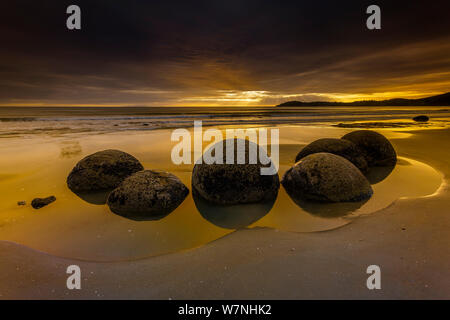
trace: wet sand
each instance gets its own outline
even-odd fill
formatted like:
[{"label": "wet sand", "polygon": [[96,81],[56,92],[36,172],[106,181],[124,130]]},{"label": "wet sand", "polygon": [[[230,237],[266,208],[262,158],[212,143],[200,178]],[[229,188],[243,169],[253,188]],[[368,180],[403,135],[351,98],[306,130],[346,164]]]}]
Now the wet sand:
[{"label": "wet sand", "polygon": [[[97,228],[115,217],[99,212],[104,221],[87,219],[87,214],[63,214],[80,199],[60,196],[52,209],[23,214],[22,221],[2,226],[2,240],[0,244],[0,298],[142,298],[157,299],[272,298],[276,299],[307,298],[450,298],[449,218],[448,214],[449,196],[448,180],[450,176],[449,159],[450,151],[450,129],[405,130],[396,128],[380,131],[390,138],[403,162],[403,170],[416,162],[414,172],[400,174],[393,189],[405,191],[380,206],[381,201],[375,201],[369,209],[348,221],[337,223],[341,218],[329,220],[305,214],[299,224],[304,230],[289,230],[272,222],[281,215],[270,213],[247,228],[236,231],[228,230],[202,219],[194,220],[191,226],[180,223],[176,231],[197,230],[200,223],[207,223],[209,229],[205,233],[204,238],[175,253],[131,261],[113,262],[90,262],[61,258],[41,252],[52,248],[44,246],[59,233],[69,231],[75,216],[80,220],[78,226],[89,235],[89,228]],[[351,129],[323,127],[303,129],[297,126],[281,128],[282,145],[295,147],[325,136],[333,137],[342,135]],[[97,137],[92,144],[81,141],[82,151],[78,153],[76,143],[66,149],[54,149],[60,153],[62,173],[73,164],[80,156],[102,146]],[[82,268],[82,290],[76,292],[65,289],[65,268],[72,263]],[[382,291],[369,291],[365,286],[367,265],[378,264],[382,271]],[[130,152],[141,159],[145,167],[151,167],[160,162],[145,157],[156,147],[138,143],[141,149]],[[60,181],[38,175],[41,190],[46,193],[61,190]],[[62,256],[80,257],[84,251],[70,245],[73,252]],[[280,147],[281,158],[288,159],[292,152],[288,147]],[[165,168],[181,175],[190,173],[190,168],[174,168]],[[68,243],[61,237],[52,247],[67,248]],[[33,155],[45,163],[48,149],[41,154]],[[21,242],[6,236],[8,227]],[[24,243],[24,239],[30,239],[28,245],[40,251],[11,242]],[[42,222],[55,220],[56,212],[60,213],[59,221],[48,224]],[[110,138],[104,135],[103,146],[110,144]],[[2,176],[3,181],[11,181],[18,177]],[[99,241],[97,252],[101,252],[105,242]],[[179,220],[175,211],[167,219]],[[416,173],[416,180],[403,180]],[[37,185],[28,195],[37,193]],[[98,208],[87,213],[99,214]],[[138,259],[140,250],[131,255]],[[128,235],[115,238],[120,240],[127,239]],[[146,244],[150,244],[156,240],[148,238]],[[87,239],[85,246],[95,243]],[[121,140],[124,147],[130,142]],[[287,219],[287,224],[292,225],[292,219]],[[119,241],[110,246],[121,246]],[[280,207],[279,212],[290,211]],[[66,224],[67,229],[57,230]],[[28,152],[25,144],[22,152]],[[405,188],[401,190],[402,180]],[[124,251],[131,249],[125,246]]]},{"label": "wet sand", "polygon": [[[276,200],[269,203],[220,207],[210,205],[191,192],[177,209],[158,220],[141,221],[125,218],[112,213],[105,204],[107,194],[89,195],[77,195],[68,189],[66,182],[67,175],[79,159],[98,150],[113,148],[123,150],[137,157],[147,169],[165,170],[177,175],[185,185],[191,189],[192,164],[174,165],[170,159],[171,149],[176,143],[170,141],[171,129],[144,132],[110,133],[91,135],[81,135],[74,139],[64,137],[34,137],[28,141],[21,138],[10,138],[3,142],[2,152],[4,156],[0,161],[0,166],[5,173],[0,188],[5,200],[0,203],[0,240],[10,241],[60,257],[99,262],[128,261],[191,249],[218,239],[238,229],[244,228],[265,227],[294,232],[316,232],[330,230],[344,226],[361,216],[383,209],[399,198],[424,196],[435,193],[442,181],[440,173],[425,163],[406,157],[400,157],[395,168],[373,169],[370,180],[375,193],[369,201],[321,205],[310,202],[296,203],[289,197],[284,188],[280,188]],[[307,143],[321,137],[341,137],[348,129],[329,127],[282,126],[278,128],[280,132],[280,178],[293,165],[296,154]],[[57,201],[37,211],[29,205],[32,198],[56,195]],[[386,131],[388,137],[407,137],[404,133]],[[18,206],[17,201],[26,201],[28,205]]]}]

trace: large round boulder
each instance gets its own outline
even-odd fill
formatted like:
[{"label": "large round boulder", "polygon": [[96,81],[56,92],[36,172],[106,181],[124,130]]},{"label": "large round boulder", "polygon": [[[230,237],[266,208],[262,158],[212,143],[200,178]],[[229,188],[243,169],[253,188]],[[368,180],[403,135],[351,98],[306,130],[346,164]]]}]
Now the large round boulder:
[{"label": "large round boulder", "polygon": [[298,153],[296,157],[295,162],[297,162],[303,158],[311,154],[324,152],[327,153],[331,153],[345,158],[354,164],[358,168],[365,173],[368,169],[368,166],[364,156],[359,148],[352,142],[348,140],[340,139],[328,138],[324,138],[315,141],[311,143],[305,147]]},{"label": "large round boulder", "polygon": [[368,130],[359,130],[346,134],[341,138],[352,142],[361,149],[367,162],[369,167],[376,166],[391,166],[395,165],[397,160],[397,156],[394,148],[387,138],[380,134],[374,131]]},{"label": "large round boulder", "polygon": [[[230,205],[251,203],[255,203],[265,201],[271,201],[276,198],[280,184],[277,172],[274,170],[272,174],[262,174],[262,168],[268,169],[272,163],[265,153],[263,159],[258,156],[259,152],[259,146],[255,143],[240,139],[229,139],[217,143],[205,152],[200,160],[195,164],[192,175],[192,185],[201,197],[213,204],[222,205]],[[229,152],[229,157],[234,159],[227,159],[227,146],[234,145],[234,150]],[[214,164],[208,160],[209,155],[215,158]],[[243,148],[238,149],[238,145],[243,146]]]},{"label": "large round boulder", "polygon": [[67,185],[74,193],[89,193],[112,189],[116,187],[127,177],[134,173],[144,169],[142,165],[136,158],[129,154],[118,150],[105,150],[97,152],[86,157],[79,161],[70,173],[67,179]]},{"label": "large round boulder", "polygon": [[127,178],[115,189],[108,196],[107,203],[112,212],[127,218],[138,220],[155,220],[165,216],[174,210],[182,203],[189,193],[188,188],[182,183],[180,179],[171,173],[161,171],[145,170],[136,173]]},{"label": "large round boulder", "polygon": [[288,193],[294,200],[299,199],[323,202],[342,202],[359,201],[370,198],[373,193],[373,191],[368,181],[356,166],[344,158],[330,153],[316,153],[307,156],[298,162],[285,173],[281,182]]}]

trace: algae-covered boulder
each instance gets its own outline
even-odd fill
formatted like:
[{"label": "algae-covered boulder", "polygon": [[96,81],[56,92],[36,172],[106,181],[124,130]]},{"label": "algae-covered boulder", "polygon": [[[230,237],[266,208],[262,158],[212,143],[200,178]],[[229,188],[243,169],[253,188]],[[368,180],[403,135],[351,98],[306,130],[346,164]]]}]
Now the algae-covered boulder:
[{"label": "algae-covered boulder", "polygon": [[341,156],[345,158],[351,162],[362,171],[365,172],[368,170],[368,166],[364,156],[359,148],[352,142],[348,140],[340,139],[328,138],[324,138],[315,141],[306,146],[298,153],[296,157],[295,162],[297,162],[303,158],[311,154],[324,152],[326,153],[330,153]]},{"label": "algae-covered boulder", "polygon": [[97,192],[115,188],[127,177],[134,173],[144,169],[140,162],[136,158],[129,154],[118,150],[104,150],[90,155],[79,161],[70,173],[67,179],[67,185],[74,193],[84,193]]},{"label": "algae-covered boulder", "polygon": [[369,167],[374,166],[390,166],[395,165],[397,160],[397,156],[394,148],[387,138],[381,134],[374,131],[368,130],[359,130],[346,134],[341,138],[352,142],[361,149],[367,162]]},{"label": "algae-covered boulder", "polygon": [[330,153],[317,153],[307,156],[298,162],[285,173],[281,182],[284,187],[290,196],[295,199],[309,200],[323,202],[342,202],[359,201],[370,198],[373,193],[373,191],[368,181],[356,166],[344,158]]},{"label": "algae-covered boulder", "polygon": [[170,213],[182,203],[189,193],[188,188],[182,183],[180,179],[171,173],[161,171],[145,170],[136,173],[127,178],[115,189],[110,193],[108,198],[107,203],[112,212],[131,219],[140,220],[156,220]]}]

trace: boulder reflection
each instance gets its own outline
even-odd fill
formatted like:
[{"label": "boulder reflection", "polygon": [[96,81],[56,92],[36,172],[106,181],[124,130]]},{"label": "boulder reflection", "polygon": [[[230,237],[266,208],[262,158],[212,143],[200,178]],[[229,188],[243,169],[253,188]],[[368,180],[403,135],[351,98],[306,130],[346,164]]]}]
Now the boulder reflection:
[{"label": "boulder reflection", "polygon": [[[130,220],[137,221],[154,221],[161,220],[175,210],[175,209],[167,211],[162,211],[157,214],[145,215],[141,213],[129,212],[116,212],[110,211],[114,214]],[[107,201],[109,195],[113,189],[94,193],[74,193],[81,199],[91,204],[98,205],[105,205]]]},{"label": "boulder reflection", "polygon": [[391,174],[395,167],[395,165],[391,166],[377,167],[370,167],[368,172],[365,175],[369,182],[373,185],[378,183],[382,181],[388,177]]},{"label": "boulder reflection", "polygon": [[318,202],[295,198],[288,193],[292,200],[302,209],[312,215],[317,216],[323,218],[337,218],[345,216],[354,212],[364,205],[369,199],[357,202],[348,202],[328,203]]},{"label": "boulder reflection", "polygon": [[89,193],[73,193],[76,195],[81,199],[91,204],[98,205],[105,205],[108,197],[110,193],[113,189],[109,190],[107,190],[99,192]]},{"label": "boulder reflection", "polygon": [[194,188],[192,188],[192,194],[196,208],[200,213],[204,219],[219,227],[227,229],[239,229],[247,227],[265,216],[272,208],[275,202],[276,197],[272,200],[259,203],[237,205],[221,206],[212,204],[202,198]]},{"label": "boulder reflection", "polygon": [[114,214],[130,220],[137,221],[157,221],[162,219],[169,215],[169,214],[175,210],[174,208],[173,210],[167,211],[162,211],[157,214],[152,214],[151,216],[142,214],[143,213],[125,212],[116,212],[110,211]]}]

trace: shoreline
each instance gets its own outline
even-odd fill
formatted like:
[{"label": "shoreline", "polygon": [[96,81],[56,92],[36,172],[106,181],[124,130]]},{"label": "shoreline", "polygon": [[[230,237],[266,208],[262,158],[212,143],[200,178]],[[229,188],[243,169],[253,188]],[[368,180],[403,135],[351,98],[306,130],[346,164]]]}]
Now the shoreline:
[{"label": "shoreline", "polygon": [[[30,200],[37,196],[55,195],[58,200],[51,206],[38,212],[26,207],[17,207],[16,202],[0,204],[0,211],[4,210],[4,220],[0,227],[0,239],[11,240],[62,257],[70,257],[90,261],[126,261],[174,252],[200,246],[228,234],[232,231],[197,205],[191,195],[172,213],[161,221],[136,223],[112,214],[105,205],[93,205],[80,198],[68,190],[65,181],[67,174],[79,159],[96,151],[113,148],[124,150],[140,159],[146,168],[168,171],[177,175],[187,186],[191,185],[192,165],[173,165],[170,158],[170,129],[130,134],[123,136],[119,133],[80,137],[75,140],[44,139],[24,141],[20,139],[20,150],[14,145],[2,151],[15,157],[0,162],[6,172],[22,175],[9,182],[5,180],[4,192],[17,200]],[[395,170],[389,173],[388,179],[375,185],[375,194],[368,202],[333,217],[323,216],[313,208],[302,207],[292,201],[282,187],[279,192],[278,197],[270,211],[254,208],[248,216],[256,227],[269,227],[292,232],[316,232],[332,229],[349,223],[360,215],[369,214],[387,206],[398,197],[412,195],[427,195],[434,192],[441,184],[441,177],[433,168],[416,161],[411,157],[410,161],[400,160]],[[291,166],[297,152],[305,145],[313,140],[324,137],[339,137],[347,133],[348,129],[329,127],[291,126],[280,126],[280,177]],[[389,139],[409,136],[394,130],[383,130]],[[36,224],[48,231],[46,235],[41,235],[33,229]],[[412,177],[418,173],[424,181],[420,185],[416,185]],[[29,167],[28,171],[34,171],[30,177],[21,173]],[[43,167],[42,163],[53,163],[52,168]],[[61,239],[58,243],[53,243],[55,238]],[[49,182],[42,185],[42,178]],[[84,230],[83,234],[75,230]],[[35,158],[37,152],[41,157]],[[247,215],[241,219],[245,222]],[[238,208],[244,211],[249,208]]]},{"label": "shoreline", "polygon": [[[378,128],[387,127],[424,127],[437,126],[444,127],[449,125],[450,109],[442,107],[431,107],[427,108],[413,107],[375,107],[371,108],[351,107],[321,107],[283,108],[279,109],[255,107],[243,108],[236,107],[232,110],[225,108],[182,108],[176,108],[169,112],[165,109],[159,108],[139,108],[119,108],[114,110],[94,108],[41,108],[37,111],[33,108],[20,107],[22,108],[0,108],[0,122],[3,126],[0,130],[0,139],[19,137],[31,137],[35,135],[62,136],[74,134],[94,134],[135,131],[152,131],[162,129],[191,128],[195,120],[201,120],[204,127],[217,126],[278,126],[283,125],[330,126]],[[432,118],[429,122],[415,122],[411,119],[418,114],[426,114]]]},{"label": "shoreline", "polygon": [[[333,230],[309,233],[294,233],[265,228],[256,228],[239,230],[199,247],[180,252],[130,262],[102,263],[83,262],[46,255],[11,243],[0,242],[0,269],[7,271],[0,276],[0,299],[16,298],[23,299],[36,297],[63,299],[100,298],[175,299],[294,299],[300,298],[407,299],[449,299],[450,257],[446,253],[450,244],[450,217],[446,211],[450,202],[449,187],[450,129],[398,130],[397,133],[408,134],[408,138],[391,138],[400,154],[427,163],[445,176],[438,193],[418,198],[397,200],[390,206],[366,216],[362,216],[351,223]],[[83,271],[82,291],[78,292],[69,291],[62,285],[66,279],[65,268],[70,263],[79,264]],[[382,290],[376,292],[365,289],[365,267],[372,264],[379,264],[382,270]]]}]

